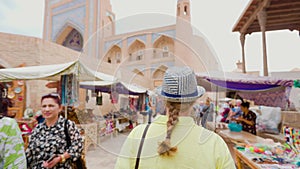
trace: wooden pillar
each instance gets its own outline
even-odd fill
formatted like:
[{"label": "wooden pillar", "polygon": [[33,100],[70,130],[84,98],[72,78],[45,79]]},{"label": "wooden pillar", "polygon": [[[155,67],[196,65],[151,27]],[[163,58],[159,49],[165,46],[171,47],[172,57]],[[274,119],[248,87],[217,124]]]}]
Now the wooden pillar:
[{"label": "wooden pillar", "polygon": [[267,15],[265,9],[264,9],[258,13],[258,19],[260,27],[262,33],[262,37],[263,53],[263,70],[264,76],[268,76],[268,68],[267,57],[266,40],[266,34],[265,36],[266,27]]},{"label": "wooden pillar", "polygon": [[246,69],[245,56],[245,48],[244,50],[245,42],[245,34],[243,33],[240,34],[240,39],[242,50],[242,59],[243,73],[246,73]]}]

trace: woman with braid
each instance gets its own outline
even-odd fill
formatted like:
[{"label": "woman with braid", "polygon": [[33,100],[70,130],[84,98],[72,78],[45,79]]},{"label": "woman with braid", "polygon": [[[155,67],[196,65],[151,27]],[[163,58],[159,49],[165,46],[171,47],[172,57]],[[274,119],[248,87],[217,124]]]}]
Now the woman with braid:
[{"label": "woman with braid", "polygon": [[157,92],[165,102],[167,115],[160,115],[150,124],[145,124],[135,127],[129,135],[124,143],[117,160],[115,167],[117,169],[131,169],[135,168],[146,169],[183,169],[187,168],[192,169],[235,169],[235,165],[228,148],[226,144],[220,136],[196,124],[191,116],[193,109],[193,105],[197,99],[205,93],[205,89],[197,85],[196,79],[195,75],[191,69],[187,67],[172,67],[167,70],[164,77],[162,86],[157,89]]}]

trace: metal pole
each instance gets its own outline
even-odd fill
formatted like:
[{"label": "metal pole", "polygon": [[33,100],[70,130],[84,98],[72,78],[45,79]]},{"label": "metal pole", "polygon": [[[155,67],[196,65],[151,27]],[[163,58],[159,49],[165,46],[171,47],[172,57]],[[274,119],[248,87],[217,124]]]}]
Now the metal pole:
[{"label": "metal pole", "polygon": [[68,109],[67,111],[68,107],[66,104],[65,109],[65,119],[67,119],[67,113]]},{"label": "metal pole", "polygon": [[215,124],[214,128],[214,132],[216,132],[216,124],[217,124],[216,120],[218,112],[217,105],[218,107],[218,86],[216,86],[216,93],[215,106],[215,113],[214,126]]},{"label": "metal pole", "polygon": [[2,99],[3,101],[2,93],[2,89],[3,89],[1,85],[0,86],[0,114],[4,113],[3,112],[3,108]]}]

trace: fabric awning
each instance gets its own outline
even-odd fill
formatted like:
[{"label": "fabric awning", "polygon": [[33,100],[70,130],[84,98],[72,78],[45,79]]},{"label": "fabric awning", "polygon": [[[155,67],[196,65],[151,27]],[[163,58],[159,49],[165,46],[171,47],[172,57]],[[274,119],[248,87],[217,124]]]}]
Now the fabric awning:
[{"label": "fabric awning", "polygon": [[240,96],[245,99],[252,100],[258,105],[261,105],[275,107],[280,107],[284,109],[287,103],[289,94],[290,93],[290,89],[293,85],[293,79],[283,78],[279,79],[279,78],[260,76],[246,74],[226,72],[214,71],[207,73],[197,73],[197,81],[202,83],[209,87],[212,86],[210,89],[205,87],[207,91],[214,91],[216,92],[229,90],[230,91],[234,91]]},{"label": "fabric awning", "polygon": [[97,90],[103,92],[108,93],[112,93],[110,92],[115,91],[120,94],[137,95],[141,94],[145,94],[147,93],[147,89],[140,86],[135,85],[126,83],[124,82],[117,82],[99,81],[86,81],[84,82],[80,82],[80,88],[83,88],[95,91]]},{"label": "fabric awning", "polygon": [[0,81],[2,82],[16,80],[47,80],[56,81],[60,80],[62,74],[63,75],[68,74],[72,74],[72,73],[76,74],[79,81],[90,81],[94,80],[105,81],[109,81],[111,82],[116,81],[116,78],[113,76],[92,70],[78,60],[75,61],[61,64],[48,65],[34,66],[27,67],[13,68],[0,69]]},{"label": "fabric awning", "polygon": [[215,72],[203,73],[199,73],[197,74],[197,78],[206,80],[213,84],[218,86],[224,88],[237,91],[252,91],[267,90],[272,89],[283,86],[285,87],[289,87],[293,86],[293,80],[291,79],[280,79],[276,78],[259,76],[246,74],[237,73],[225,72],[213,71]]}]

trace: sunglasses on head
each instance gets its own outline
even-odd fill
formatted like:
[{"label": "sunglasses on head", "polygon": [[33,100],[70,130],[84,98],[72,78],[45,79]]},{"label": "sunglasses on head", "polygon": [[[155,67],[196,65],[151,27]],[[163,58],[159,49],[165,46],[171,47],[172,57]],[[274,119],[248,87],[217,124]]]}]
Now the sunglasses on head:
[{"label": "sunglasses on head", "polygon": [[59,94],[57,93],[48,93],[50,94],[43,95],[42,98],[52,97],[57,98],[60,100],[61,99]]}]

